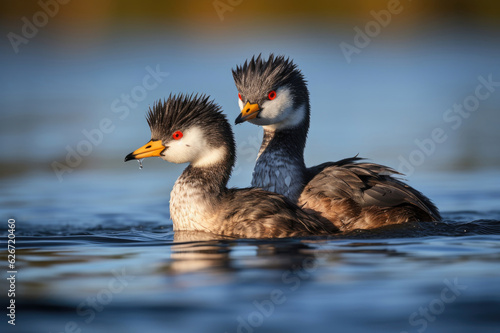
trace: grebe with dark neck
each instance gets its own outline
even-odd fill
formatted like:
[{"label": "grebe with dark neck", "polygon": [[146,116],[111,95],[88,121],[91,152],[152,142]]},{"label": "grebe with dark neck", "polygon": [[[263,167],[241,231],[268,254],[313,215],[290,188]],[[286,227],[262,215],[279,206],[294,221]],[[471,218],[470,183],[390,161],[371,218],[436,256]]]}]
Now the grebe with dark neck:
[{"label": "grebe with dark neck", "polygon": [[205,96],[169,96],[167,101],[159,102],[149,111],[147,118],[151,131],[151,140],[145,145],[126,156],[125,161],[155,156],[174,163],[190,163],[175,183],[170,197],[170,213],[175,230],[194,231],[201,231],[224,236],[247,238],[270,238],[321,235],[328,235],[339,230],[323,219],[304,212],[287,198],[281,195],[260,189],[228,189],[227,185],[235,160],[235,146],[232,130],[219,106]]},{"label": "grebe with dark neck", "polygon": [[241,112],[236,120],[236,124],[247,121],[264,128],[264,136],[252,177],[252,185],[284,195],[295,202],[307,212],[320,214],[324,218],[329,220],[342,231],[357,229],[366,229],[412,221],[437,221],[441,219],[439,212],[432,202],[421,193],[394,177],[400,174],[391,168],[377,164],[360,162],[361,158],[355,157],[335,162],[328,162],[307,169],[304,160],[304,150],[309,127],[310,113],[309,93],[303,74],[292,61],[281,56],[276,57],[272,55],[265,61],[258,55],[232,71],[238,93],[238,101]]}]

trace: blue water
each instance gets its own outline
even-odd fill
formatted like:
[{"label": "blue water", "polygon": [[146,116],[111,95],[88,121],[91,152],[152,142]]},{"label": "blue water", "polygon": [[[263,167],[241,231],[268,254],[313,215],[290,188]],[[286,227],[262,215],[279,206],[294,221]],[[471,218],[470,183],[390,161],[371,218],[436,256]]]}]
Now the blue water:
[{"label": "blue water", "polygon": [[[85,332],[135,332],[144,329],[150,332],[272,332],[279,330],[302,332],[314,327],[316,331],[416,332],[425,326],[428,332],[479,330],[483,332],[497,332],[500,322],[498,311],[500,304],[500,213],[498,206],[500,191],[497,186],[487,186],[474,191],[467,190],[470,183],[487,183],[499,177],[499,173],[486,173],[441,175],[423,188],[444,210],[444,223],[418,223],[316,239],[260,240],[231,240],[217,239],[205,234],[174,234],[168,212],[169,179],[176,176],[173,171],[149,170],[147,163],[142,171],[134,163],[127,172],[84,172],[67,181],[69,190],[62,190],[36,173],[21,180],[2,181],[2,188],[9,189],[2,201],[2,213],[16,218],[17,264],[17,332],[60,332],[73,325]],[[429,308],[430,320],[418,313],[420,308]],[[444,290],[449,284],[458,286],[455,294]]]},{"label": "blue water", "polygon": [[[498,332],[500,325],[500,187],[499,115],[500,91],[494,94],[455,131],[443,119],[443,112],[473,93],[481,75],[500,79],[499,46],[483,36],[483,40],[416,36],[413,42],[390,48],[382,38],[348,66],[337,48],[340,41],[349,37],[329,34],[312,39],[299,34],[276,45],[274,38],[238,38],[205,41],[201,36],[175,37],[164,31],[144,38],[139,31],[129,39],[112,37],[85,46],[70,40],[46,49],[43,36],[29,44],[20,55],[1,53],[3,79],[0,91],[0,139],[2,143],[0,217],[16,219],[17,308],[15,332],[199,332],[347,332],[471,332]],[[156,100],[174,92],[206,92],[218,100],[231,121],[237,116],[236,92],[229,69],[255,53],[255,44],[260,46],[258,52],[282,52],[295,58],[309,82],[313,112],[306,156],[308,165],[359,154],[395,168],[417,148],[414,140],[425,140],[436,127],[443,128],[448,136],[408,177],[409,183],[433,199],[443,213],[444,223],[416,223],[369,231],[360,231],[324,238],[276,240],[240,240],[218,239],[206,234],[173,233],[168,207],[170,189],[184,166],[171,165],[158,159],[146,160],[141,171],[136,163],[123,163],[124,156],[150,139],[143,113]],[[248,187],[262,131],[248,123],[234,127],[239,157],[230,186]],[[75,150],[87,139],[82,131],[96,130],[104,118],[109,120],[113,129],[91,146],[91,152],[59,178],[51,167],[54,161],[67,165],[68,148]],[[144,76],[158,65],[168,76],[124,114],[111,105],[143,82]],[[2,247],[6,242],[6,230],[2,229]],[[2,290],[2,305],[8,302]]]}]

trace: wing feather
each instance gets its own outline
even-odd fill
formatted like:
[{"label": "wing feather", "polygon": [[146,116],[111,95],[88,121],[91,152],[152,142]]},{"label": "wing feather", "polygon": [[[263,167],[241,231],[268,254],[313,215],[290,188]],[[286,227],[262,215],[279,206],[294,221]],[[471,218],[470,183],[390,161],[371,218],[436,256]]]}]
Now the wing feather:
[{"label": "wing feather", "polygon": [[351,199],[358,205],[363,208],[372,206],[383,207],[394,207],[407,204],[417,207],[428,214],[435,220],[440,220],[440,215],[434,204],[420,192],[394,177],[401,174],[393,169],[382,165],[364,162],[360,162],[362,159],[356,156],[336,162],[328,162],[308,169],[309,173],[309,180],[304,190],[310,198],[316,196],[330,198],[335,200],[346,199]]}]

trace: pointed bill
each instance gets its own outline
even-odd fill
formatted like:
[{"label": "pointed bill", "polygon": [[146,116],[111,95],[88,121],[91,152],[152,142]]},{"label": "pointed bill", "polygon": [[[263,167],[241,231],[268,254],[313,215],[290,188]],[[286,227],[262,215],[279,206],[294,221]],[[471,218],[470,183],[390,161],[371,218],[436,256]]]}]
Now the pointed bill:
[{"label": "pointed bill", "polygon": [[247,102],[245,106],[243,108],[240,114],[235,121],[235,124],[237,124],[256,118],[259,113],[261,110],[258,104],[250,104],[250,102]]},{"label": "pointed bill", "polygon": [[140,148],[129,154],[125,157],[125,162],[130,160],[147,158],[148,157],[161,156],[161,153],[167,148],[163,145],[161,140],[150,140],[148,143]]}]

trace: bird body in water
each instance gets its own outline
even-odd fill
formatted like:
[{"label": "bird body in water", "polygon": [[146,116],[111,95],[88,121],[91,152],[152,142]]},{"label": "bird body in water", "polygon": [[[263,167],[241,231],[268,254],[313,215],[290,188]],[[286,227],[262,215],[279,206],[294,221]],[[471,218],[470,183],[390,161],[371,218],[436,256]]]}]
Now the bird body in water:
[{"label": "bird body in water", "polygon": [[147,113],[147,119],[151,132],[151,140],[145,145],[126,156],[125,161],[155,156],[174,163],[189,163],[173,187],[170,200],[170,213],[175,230],[192,231],[201,231],[224,236],[246,238],[274,238],[319,235],[327,235],[339,231],[334,226],[315,216],[304,212],[298,206],[282,195],[256,188],[240,189],[228,189],[227,185],[235,160],[235,146],[232,130],[220,107],[206,96],[171,95],[166,101],[159,102]]},{"label": "bird body in water", "polygon": [[236,124],[247,121],[264,128],[264,135],[252,177],[252,186],[283,194],[307,212],[319,214],[323,218],[329,220],[342,231],[376,228],[386,225],[414,221],[439,221],[441,218],[438,210],[430,200],[421,193],[396,178],[400,173],[391,168],[378,164],[362,162],[362,158],[354,157],[307,168],[304,161],[304,152],[310,120],[309,92],[303,74],[291,60],[281,56],[270,55],[269,60],[263,60],[260,55],[246,62],[232,71],[237,89],[241,113],[236,120]]}]

